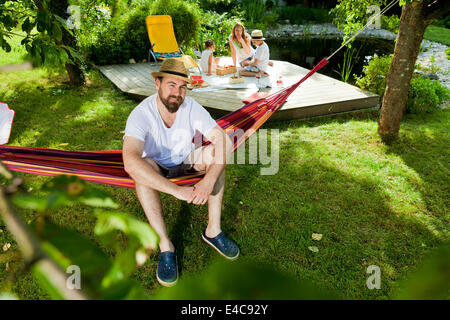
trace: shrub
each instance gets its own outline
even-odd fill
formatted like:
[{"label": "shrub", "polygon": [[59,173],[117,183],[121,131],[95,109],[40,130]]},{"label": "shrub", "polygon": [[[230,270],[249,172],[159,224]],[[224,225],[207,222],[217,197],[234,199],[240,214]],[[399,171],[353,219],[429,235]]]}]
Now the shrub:
[{"label": "shrub", "polygon": [[[422,76],[417,76],[412,78],[405,110],[406,113],[428,113],[437,109],[438,105],[450,97],[450,90],[438,82]],[[376,56],[371,59],[368,65],[364,66],[363,71],[364,75],[356,80],[356,84],[361,88],[377,94],[381,97],[384,95],[386,86],[386,78],[389,72],[391,61],[392,63],[392,55],[387,56]]]},{"label": "shrub", "polygon": [[200,9],[201,8],[207,11],[213,11],[218,13],[233,12],[233,10],[239,10],[240,8],[240,4],[235,0],[199,0]]},{"label": "shrub", "polygon": [[200,18],[202,13],[197,3],[192,3],[181,0],[156,0],[151,7],[151,13],[154,15],[171,15],[174,27],[175,35],[179,45],[185,49],[194,46],[199,37],[200,29]]},{"label": "shrub", "polygon": [[278,13],[274,10],[268,10],[267,4],[271,7],[272,3],[265,2],[262,0],[242,0],[242,8],[245,16],[246,26],[251,32],[251,29],[261,29],[264,33],[267,27],[276,24],[279,17]]},{"label": "shrub", "polygon": [[437,109],[438,106],[444,101],[450,97],[450,90],[448,89],[437,81],[426,78],[422,76],[411,79],[411,84],[409,89],[407,102],[405,111],[408,113],[418,114],[425,113],[430,113]]},{"label": "shrub", "polygon": [[150,46],[145,24],[145,17],[149,15],[148,9],[142,8],[137,9],[135,8],[112,20],[104,29],[100,31],[97,37],[83,49],[89,60],[98,65],[126,63],[132,58],[137,61],[147,58],[148,50]]},{"label": "shrub", "polygon": [[301,5],[297,5],[290,7],[278,7],[276,10],[280,20],[284,20],[289,19],[290,23],[297,24],[304,24],[308,22],[324,23],[332,21],[332,17],[329,15],[329,11],[327,9],[313,8],[306,8]]},{"label": "shrub", "polygon": [[374,56],[367,65],[363,67],[363,72],[364,76],[360,77],[356,77],[356,84],[361,88],[372,92],[377,94],[381,97],[383,97],[386,86],[386,77],[389,72],[390,67],[392,60],[392,55],[387,56]]},{"label": "shrub", "polygon": [[136,0],[131,2],[136,7],[131,7],[124,13],[113,18],[105,23],[97,25],[94,29],[87,28],[81,32],[80,38],[80,42],[82,50],[89,60],[99,65],[110,64],[127,63],[132,58],[136,61],[141,61],[147,58],[150,45],[145,22],[145,18],[150,15],[163,14],[171,15],[173,21],[175,34],[179,45],[184,50],[195,44],[199,37],[200,27],[200,10],[195,3],[190,3],[180,0],[159,0],[155,1],[145,0]]},{"label": "shrub", "polygon": [[399,27],[400,19],[399,17],[395,15],[389,16],[382,15],[381,18],[381,26],[382,28],[392,32],[392,33],[397,34],[398,32]]},{"label": "shrub", "polygon": [[202,14],[201,29],[199,40],[200,47],[199,50],[202,51],[204,42],[207,39],[211,39],[214,41],[216,49],[215,56],[226,55],[230,55],[230,50],[227,39],[231,32],[233,27],[236,22],[240,21],[240,18],[235,16],[229,16],[227,13],[219,14],[215,12],[209,11]]}]

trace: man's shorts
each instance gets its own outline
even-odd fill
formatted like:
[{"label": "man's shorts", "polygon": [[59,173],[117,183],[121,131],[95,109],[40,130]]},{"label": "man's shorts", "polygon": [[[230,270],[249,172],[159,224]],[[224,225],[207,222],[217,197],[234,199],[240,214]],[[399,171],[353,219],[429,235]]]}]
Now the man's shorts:
[{"label": "man's shorts", "polygon": [[182,163],[178,165],[170,167],[167,167],[163,165],[156,161],[155,161],[158,166],[161,170],[163,176],[169,179],[172,178],[184,176],[193,174],[199,172],[194,169],[194,164],[186,163]]},{"label": "man's shorts", "polygon": [[194,165],[199,162],[204,147],[199,147],[190,153],[186,159],[180,164],[172,167],[167,167],[155,160],[154,160],[160,169],[164,177],[168,178],[168,179],[182,176],[191,175],[200,172],[194,169]]}]

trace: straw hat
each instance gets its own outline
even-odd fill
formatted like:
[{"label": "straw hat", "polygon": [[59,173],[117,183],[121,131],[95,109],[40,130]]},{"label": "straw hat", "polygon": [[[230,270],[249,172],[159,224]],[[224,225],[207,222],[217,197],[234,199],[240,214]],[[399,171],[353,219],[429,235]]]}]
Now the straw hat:
[{"label": "straw hat", "polygon": [[152,72],[151,75],[155,78],[160,77],[170,77],[182,80],[190,83],[193,81],[189,77],[188,72],[183,62],[177,59],[172,58],[168,58],[162,62],[159,72]]},{"label": "straw hat", "polygon": [[251,34],[252,41],[253,40],[265,40],[265,37],[264,39],[262,31],[257,29],[258,30],[253,30]]}]

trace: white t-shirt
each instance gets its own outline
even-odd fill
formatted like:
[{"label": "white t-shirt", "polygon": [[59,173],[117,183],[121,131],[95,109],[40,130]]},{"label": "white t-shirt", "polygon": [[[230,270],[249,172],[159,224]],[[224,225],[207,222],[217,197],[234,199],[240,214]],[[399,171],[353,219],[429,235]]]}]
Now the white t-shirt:
[{"label": "white t-shirt", "polygon": [[[213,53],[211,50],[207,49],[202,52],[202,53],[200,61],[200,65],[202,72],[207,73],[208,73],[209,58]],[[211,73],[215,73],[216,69],[216,67],[214,59],[213,58],[211,69]]]},{"label": "white t-shirt", "polygon": [[177,112],[175,121],[171,127],[167,128],[162,119],[157,108],[156,100],[157,94],[154,94],[141,102],[130,114],[127,121],[124,136],[132,136],[144,142],[144,151],[142,157],[149,157],[157,161],[167,167],[171,167],[182,163],[195,148],[195,146],[192,142],[196,130],[205,135],[213,128],[217,126],[216,122],[204,108],[193,99],[186,96],[184,101]]},{"label": "white t-shirt", "polygon": [[267,72],[269,59],[270,54],[268,45],[264,42],[263,44],[256,48],[255,54],[254,58],[259,60],[258,61],[257,67],[261,70],[265,72]]},{"label": "white t-shirt", "polygon": [[250,43],[249,47],[250,45],[250,52],[248,55],[243,48],[232,40],[232,35],[229,35],[228,40],[231,41],[232,44],[236,52],[236,63],[238,64],[244,60],[254,55],[255,51],[251,45]]}]

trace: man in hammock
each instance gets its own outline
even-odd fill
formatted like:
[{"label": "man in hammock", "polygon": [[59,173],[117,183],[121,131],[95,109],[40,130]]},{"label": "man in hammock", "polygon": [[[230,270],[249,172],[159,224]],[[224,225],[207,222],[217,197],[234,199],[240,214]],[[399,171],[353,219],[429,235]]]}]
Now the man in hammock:
[{"label": "man in hammock", "polygon": [[[155,82],[157,93],[143,100],[130,114],[126,125],[123,148],[123,157],[125,169],[134,181],[137,195],[143,209],[151,225],[160,237],[160,258],[157,269],[157,279],[164,286],[174,285],[178,278],[177,260],[175,248],[168,236],[162,212],[160,192],[168,193],[181,200],[196,204],[204,204],[208,202],[209,217],[208,226],[201,236],[204,240],[226,258],[232,260],[239,256],[239,247],[221,231],[220,221],[225,179],[225,165],[232,152],[232,142],[205,109],[193,99],[186,96],[187,83],[191,81],[188,77],[188,73],[182,62],[176,59],[167,59],[162,64],[159,72],[152,72]],[[197,171],[206,171],[204,178],[193,186],[179,186],[168,179],[175,177],[186,175]],[[207,146],[195,149],[192,140],[197,129],[212,143]]]}]

